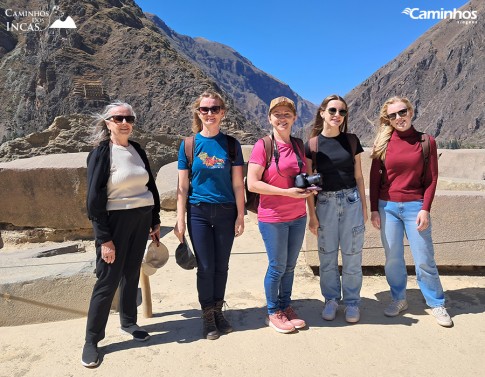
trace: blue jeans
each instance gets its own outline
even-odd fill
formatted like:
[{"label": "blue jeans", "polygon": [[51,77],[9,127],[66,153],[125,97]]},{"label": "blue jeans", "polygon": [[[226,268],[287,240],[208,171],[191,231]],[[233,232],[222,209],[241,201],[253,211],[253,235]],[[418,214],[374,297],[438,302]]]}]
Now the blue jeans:
[{"label": "blue jeans", "polygon": [[197,260],[197,285],[199,301],[202,309],[213,306],[215,302],[223,300],[224,298],[228,274],[230,255],[235,235],[235,221],[237,217],[237,209],[236,204],[230,203],[222,204],[200,203],[198,204],[188,204],[187,208],[188,230]]},{"label": "blue jeans", "polygon": [[379,200],[379,211],[381,223],[381,240],[386,253],[385,275],[391,290],[392,300],[404,300],[406,296],[407,273],[404,255],[404,234],[406,234],[414,260],[417,280],[419,286],[428,306],[435,307],[444,305],[444,294],[434,257],[434,251],[431,234],[432,230],[431,221],[428,228],[420,232],[417,229],[416,219],[419,212],[422,208],[422,201],[402,202],[395,202]]},{"label": "blue jeans", "polygon": [[[333,192],[320,192],[317,199],[316,213],[319,221],[318,236],[318,243],[320,266],[319,270],[321,291],[326,301],[343,299],[345,305],[360,305],[360,292],[362,285],[362,252],[365,228],[360,195],[356,187]],[[338,264],[338,258],[339,244],[341,249],[342,263],[342,283],[340,279]]]},{"label": "blue jeans", "polygon": [[284,310],[291,304],[291,296],[294,277],[294,271],[298,257],[304,238],[306,223],[306,216],[287,222],[272,223],[260,222],[258,224],[260,232],[264,241],[269,263],[264,282],[268,311],[270,315],[279,310]]}]

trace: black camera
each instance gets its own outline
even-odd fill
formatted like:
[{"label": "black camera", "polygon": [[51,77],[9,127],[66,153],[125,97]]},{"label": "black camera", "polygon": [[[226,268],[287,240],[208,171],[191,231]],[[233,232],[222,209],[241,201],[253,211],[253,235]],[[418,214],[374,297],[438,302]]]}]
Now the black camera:
[{"label": "black camera", "polygon": [[295,177],[295,187],[304,189],[309,187],[313,185],[320,185],[323,183],[321,175],[319,173],[309,176],[309,175],[305,173],[301,173]]}]

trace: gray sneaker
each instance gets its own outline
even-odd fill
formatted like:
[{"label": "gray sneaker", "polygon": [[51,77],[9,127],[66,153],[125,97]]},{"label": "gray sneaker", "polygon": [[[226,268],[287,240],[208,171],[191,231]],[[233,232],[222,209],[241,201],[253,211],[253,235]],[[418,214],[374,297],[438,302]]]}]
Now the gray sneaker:
[{"label": "gray sneaker", "polygon": [[393,300],[384,311],[384,314],[389,317],[393,317],[397,316],[401,312],[407,309],[408,305],[406,300]]},{"label": "gray sneaker", "polygon": [[347,305],[345,309],[345,318],[346,322],[351,323],[357,323],[360,319],[360,311],[358,306],[352,305]]},{"label": "gray sneaker", "polygon": [[322,318],[328,321],[331,321],[335,319],[338,307],[338,303],[334,300],[330,300],[328,301],[327,301],[324,308],[322,312]]},{"label": "gray sneaker", "polygon": [[136,324],[129,327],[120,327],[120,328],[121,333],[124,333],[132,335],[134,340],[139,341],[146,341],[151,338],[147,331],[143,328]]},{"label": "gray sneaker", "polygon": [[447,311],[444,307],[441,306],[439,307],[432,308],[432,314],[436,319],[439,325],[443,326],[444,327],[451,327],[453,326],[453,322]]}]

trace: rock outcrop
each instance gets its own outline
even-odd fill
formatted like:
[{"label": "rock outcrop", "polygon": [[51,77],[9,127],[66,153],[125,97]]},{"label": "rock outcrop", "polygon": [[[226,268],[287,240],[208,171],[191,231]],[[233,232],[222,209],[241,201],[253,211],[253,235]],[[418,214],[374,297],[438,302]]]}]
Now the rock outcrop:
[{"label": "rock outcrop", "polygon": [[[62,12],[75,19],[76,29],[48,29],[28,33],[13,29],[7,30],[2,22],[0,53],[0,101],[4,113],[0,121],[0,142],[43,131],[53,122],[55,117],[98,112],[112,100],[121,99],[132,104],[138,116],[137,128],[148,133],[157,132],[167,135],[187,135],[191,133],[191,117],[189,106],[199,94],[208,89],[222,91],[215,81],[171,44],[169,38],[146,17],[133,0],[100,0],[85,2],[63,0],[56,2]],[[243,142],[254,142],[263,132],[259,125],[244,116],[231,96],[225,93],[229,110],[224,121],[224,128]],[[29,0],[15,5],[14,9],[44,10],[53,14],[53,4],[38,0]],[[32,17],[27,16],[10,22],[32,23]],[[0,14],[5,15],[5,7],[0,6]]]},{"label": "rock outcrop", "polygon": [[386,99],[395,95],[407,96],[415,106],[416,117],[413,122],[417,129],[435,136],[439,145],[445,146],[455,140],[464,148],[485,148],[485,66],[484,62],[485,24],[482,19],[485,12],[485,2],[478,0],[472,0],[461,10],[476,10],[480,16],[476,24],[461,24],[454,20],[442,20],[411,45],[397,57],[382,67],[366,80],[346,95],[350,110],[350,131],[356,133],[370,147],[376,130],[367,120],[377,121],[379,109]]}]

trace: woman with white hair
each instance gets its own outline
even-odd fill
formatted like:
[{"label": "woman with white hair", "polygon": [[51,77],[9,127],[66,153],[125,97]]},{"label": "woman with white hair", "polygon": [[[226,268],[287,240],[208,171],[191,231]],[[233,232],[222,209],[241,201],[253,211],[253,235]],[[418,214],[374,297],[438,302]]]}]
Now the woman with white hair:
[{"label": "woman with white hair", "polygon": [[158,243],[160,235],[160,207],[159,196],[146,154],[139,144],[129,139],[135,123],[136,115],[129,103],[115,102],[106,107],[103,113],[96,116],[94,137],[95,149],[89,153],[87,160],[87,171],[88,181],[87,204],[88,216],[93,225],[96,249],[96,274],[97,278],[91,298],[87,321],[85,340],[82,357],[82,364],[86,367],[96,367],[99,363],[99,355],[97,345],[105,336],[105,330],[113,298],[119,285],[120,297],[119,313],[122,331],[131,335],[136,341],[147,341],[150,336],[145,330],[137,325],[137,307],[136,302],[140,269],[148,236]]}]

